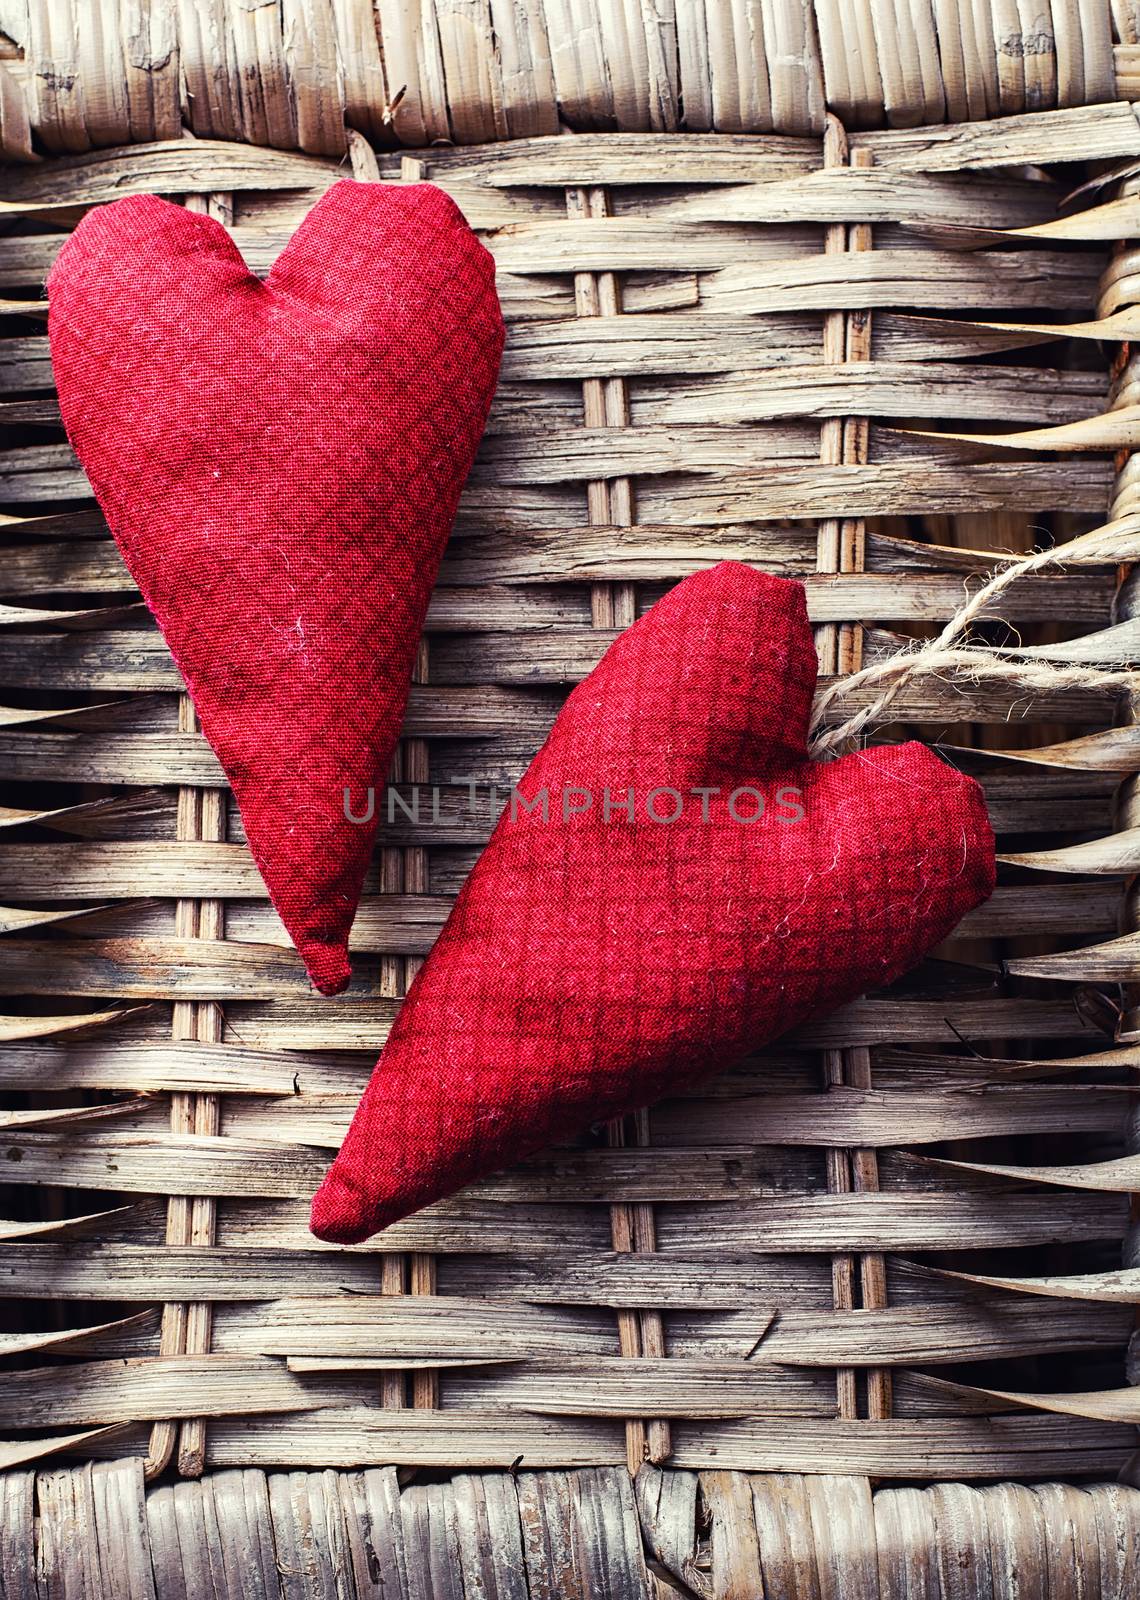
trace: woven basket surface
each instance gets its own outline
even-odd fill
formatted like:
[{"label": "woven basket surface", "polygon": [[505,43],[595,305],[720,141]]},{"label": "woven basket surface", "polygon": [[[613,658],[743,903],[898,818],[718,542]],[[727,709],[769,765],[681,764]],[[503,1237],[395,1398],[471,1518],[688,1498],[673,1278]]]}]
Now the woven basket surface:
[{"label": "woven basket surface", "polygon": [[[806,1028],[701,1091],[560,1147],[405,1221],[359,1250],[320,1248],[307,1232],[307,1207],[413,974],[489,831],[497,801],[540,744],[562,700],[619,631],[678,578],[729,556],[805,582],[826,682],[942,624],[996,558],[1132,516],[1133,374],[1117,344],[1132,331],[1134,201],[1090,193],[1062,212],[1073,158],[1136,162],[1140,127],[1126,104],[950,129],[802,136],[594,134],[377,157],[359,135],[348,142],[360,181],[433,180],[448,189],[495,254],[509,335],[501,388],[436,592],[400,756],[399,793],[440,788],[439,818],[385,825],[353,938],[357,979],[338,1000],[314,996],[267,903],[216,765],[59,428],[39,294],[46,268],[83,207],[129,192],[159,191],[217,215],[263,271],[342,163],[212,140],[168,140],[10,171],[0,258],[0,504],[6,512],[0,633],[6,844],[0,853],[6,1185],[0,1287],[11,1312],[0,1417],[9,1467],[61,1448],[181,1467],[603,1467],[649,1459],[695,1473],[758,1472],[922,1481],[1113,1477],[1131,1458],[1136,1403],[1124,1383],[1136,1285],[1120,1268],[1134,1178],[1128,1075],[1135,1061],[1128,877],[1137,864],[1130,785],[1136,742],[1117,684],[918,675],[895,699],[887,737],[918,731],[980,779],[1007,864],[997,894],[916,975]],[[1065,661],[1126,665],[1132,600],[1120,556],[1038,573],[1014,583],[981,628],[993,642],[1039,641]]]},{"label": "woven basket surface", "polygon": [[35,148],[61,153],[193,134],[326,155],[344,154],[346,125],[379,144],[483,143],[573,131],[821,133],[828,109],[857,128],[957,123],[1140,98],[1140,12],[1124,0],[735,0],[284,0],[183,0],[178,4],[92,7],[87,0],[20,0],[0,7],[0,150],[10,159],[28,159]]}]

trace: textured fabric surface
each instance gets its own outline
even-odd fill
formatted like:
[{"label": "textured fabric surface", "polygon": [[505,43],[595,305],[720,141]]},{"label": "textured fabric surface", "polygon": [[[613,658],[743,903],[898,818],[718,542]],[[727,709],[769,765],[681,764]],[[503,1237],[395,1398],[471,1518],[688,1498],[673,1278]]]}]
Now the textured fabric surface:
[{"label": "textured fabric surface", "polygon": [[573,692],[503,816],[405,1002],[339,1154],[314,1201],[311,1227],[323,1239],[352,1243],[490,1171],[722,1068],[798,1023],[902,975],[993,890],[994,844],[980,788],[917,744],[871,749],[824,765],[807,761],[805,739],[817,667],[802,586],[726,562],[677,586],[613,645],[595,671]]},{"label": "textured fabric surface", "polygon": [[320,199],[261,284],[219,223],[154,197],[132,197],[88,214],[63,249],[48,282],[51,347],[64,422],[128,566],[161,628],[238,800],[251,850],[281,917],[319,990],[334,994],[349,981],[347,942],[376,828],[350,819],[367,815],[369,789],[379,795],[397,739],[430,590],[491,401],[504,336],[491,259],[451,201],[434,186],[341,183]]}]

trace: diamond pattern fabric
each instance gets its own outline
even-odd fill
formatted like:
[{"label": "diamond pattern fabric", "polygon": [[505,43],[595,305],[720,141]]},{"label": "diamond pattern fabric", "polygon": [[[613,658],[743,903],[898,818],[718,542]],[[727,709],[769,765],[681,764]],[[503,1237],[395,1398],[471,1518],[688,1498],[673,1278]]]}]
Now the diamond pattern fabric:
[{"label": "diamond pattern fabric", "polygon": [[993,891],[994,844],[980,788],[917,743],[863,750],[827,764],[809,761],[805,742],[817,669],[803,586],[725,562],[680,584],[621,636],[570,697],[508,806],[400,1012],[342,1148],[313,1202],[312,1229],[323,1240],[354,1243],[478,1178],[582,1129],[700,1081],[798,1024],[902,975]]},{"label": "diamond pattern fabric", "polygon": [[430,591],[494,392],[503,339],[492,261],[446,194],[432,186],[344,182],[336,183],[312,209],[262,284],[218,222],[152,196],[131,197],[89,212],[61,252],[48,283],[51,349],[65,426],[131,572],[165,637],[237,799],[252,852],[272,899],[318,990],[336,994],[350,979],[347,945],[377,825],[352,819],[383,813],[379,798],[397,739]]}]

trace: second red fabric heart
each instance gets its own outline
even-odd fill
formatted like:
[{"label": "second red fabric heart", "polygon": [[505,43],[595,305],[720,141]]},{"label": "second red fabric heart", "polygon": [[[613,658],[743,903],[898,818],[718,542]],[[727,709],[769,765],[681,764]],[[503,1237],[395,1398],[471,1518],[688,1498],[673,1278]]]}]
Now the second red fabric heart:
[{"label": "second red fabric heart", "polygon": [[399,731],[431,588],[494,392],[503,337],[492,261],[449,198],[432,186],[341,182],[306,217],[263,284],[251,273],[220,223],[152,196],[131,197],[89,213],[64,247],[49,279],[51,348],[63,419],[129,569],[160,626],[240,805],[249,845],[275,906],[319,990],[334,994],[350,980],[347,944],[374,838],[382,791]]},{"label": "second red fabric heart", "polygon": [[598,1121],[643,1105],[718,1070],[808,1018],[900,977],[993,890],[994,847],[981,790],[918,744],[870,749],[824,765],[807,760],[806,736],[817,665],[801,586],[729,562],[680,584],[622,636],[570,698],[497,828],[405,1002],[339,1154],[314,1201],[311,1227],[321,1239],[353,1243],[481,1176]]}]

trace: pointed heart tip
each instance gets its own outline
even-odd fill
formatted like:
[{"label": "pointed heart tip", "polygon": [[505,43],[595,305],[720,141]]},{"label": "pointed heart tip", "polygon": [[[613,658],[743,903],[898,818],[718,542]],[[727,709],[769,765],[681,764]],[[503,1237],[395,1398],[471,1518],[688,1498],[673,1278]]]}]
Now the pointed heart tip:
[{"label": "pointed heart tip", "polygon": [[315,1237],[332,1244],[349,1245],[364,1242],[378,1227],[366,1209],[364,1198],[351,1182],[345,1182],[335,1162],[313,1199],[311,1207],[310,1230]]},{"label": "pointed heart tip", "polygon": [[346,947],[300,943],[298,947],[310,980],[321,995],[333,996],[343,992],[349,985],[352,974]]}]

